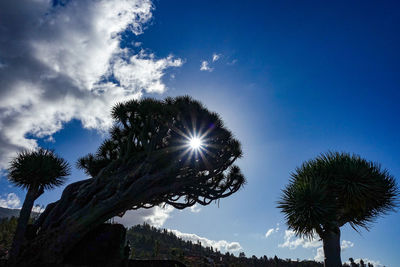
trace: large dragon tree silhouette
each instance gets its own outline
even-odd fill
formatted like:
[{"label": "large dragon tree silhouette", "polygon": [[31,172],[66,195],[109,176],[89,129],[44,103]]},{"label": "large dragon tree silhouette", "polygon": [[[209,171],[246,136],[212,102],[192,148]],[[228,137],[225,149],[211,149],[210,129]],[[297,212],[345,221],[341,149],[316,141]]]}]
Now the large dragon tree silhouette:
[{"label": "large dragon tree silhouette", "polygon": [[115,121],[108,138],[103,143],[95,154],[89,154],[78,161],[78,166],[86,171],[92,178],[70,184],[65,188],[60,199],[48,205],[35,224],[37,236],[25,244],[20,255],[20,265],[32,265],[44,263],[61,263],[67,254],[92,228],[117,215],[121,215],[128,210],[153,207],[157,205],[168,204],[180,210],[197,204],[208,205],[213,201],[229,196],[239,190],[246,181],[239,168],[233,164],[242,154],[240,143],[224,125],[218,114],[209,111],[199,102],[186,96],[161,100],[150,99],[134,100],[118,104],[112,110],[112,116]]}]

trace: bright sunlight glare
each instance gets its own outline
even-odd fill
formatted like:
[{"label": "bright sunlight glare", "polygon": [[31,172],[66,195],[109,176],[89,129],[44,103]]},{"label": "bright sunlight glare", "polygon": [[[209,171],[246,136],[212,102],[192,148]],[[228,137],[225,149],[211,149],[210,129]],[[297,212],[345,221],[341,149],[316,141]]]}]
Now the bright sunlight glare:
[{"label": "bright sunlight glare", "polygon": [[201,139],[197,137],[194,137],[190,139],[189,144],[192,149],[199,149],[201,147],[202,143]]}]

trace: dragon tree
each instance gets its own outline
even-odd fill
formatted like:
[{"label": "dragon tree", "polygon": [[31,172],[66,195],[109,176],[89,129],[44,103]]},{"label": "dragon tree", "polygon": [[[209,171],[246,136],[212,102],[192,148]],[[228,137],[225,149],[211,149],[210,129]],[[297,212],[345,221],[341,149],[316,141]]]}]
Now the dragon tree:
[{"label": "dragon tree", "polygon": [[289,185],[284,189],[278,206],[285,215],[288,226],[299,236],[313,238],[316,234],[323,240],[324,260],[324,267],[337,267],[342,266],[340,251],[340,228],[347,223],[357,231],[360,227],[368,230],[371,224],[377,217],[395,210],[398,205],[399,191],[394,178],[386,170],[381,168],[379,164],[366,160],[356,155],[352,155],[347,153],[329,152],[302,164],[293,174]]},{"label": "dragon tree", "polygon": [[56,155],[53,151],[40,148],[35,151],[24,151],[18,154],[10,163],[8,170],[8,178],[10,182],[17,186],[27,190],[27,193],[19,215],[18,222],[11,249],[9,252],[9,261],[10,265],[15,263],[19,251],[24,239],[28,223],[35,200],[43,194],[45,189],[51,189],[62,185],[66,180],[66,176],[70,175],[70,168],[68,163],[62,158]]},{"label": "dragon tree", "polygon": [[232,165],[242,154],[240,143],[224,125],[218,114],[211,112],[199,102],[186,96],[159,100],[151,99],[133,100],[115,105],[112,110],[112,116],[115,122],[109,133],[109,137],[104,141],[95,154],[89,154],[79,159],[77,165],[88,174],[90,178],[70,184],[64,190],[60,199],[48,205],[34,225],[36,236],[24,245],[19,256],[19,264],[27,266],[43,264],[61,264],[67,254],[92,228],[117,215],[121,216],[127,211],[167,204],[180,210],[198,204],[207,205],[216,200],[227,197],[239,190],[246,181],[238,166]]}]

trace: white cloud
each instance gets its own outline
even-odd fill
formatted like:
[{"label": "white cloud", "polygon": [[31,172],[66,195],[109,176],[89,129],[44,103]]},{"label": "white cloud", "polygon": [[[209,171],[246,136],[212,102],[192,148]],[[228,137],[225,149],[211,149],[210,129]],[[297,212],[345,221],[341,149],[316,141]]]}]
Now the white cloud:
[{"label": "white cloud", "polygon": [[273,228],[271,228],[266,232],[265,237],[267,238],[272,234],[274,233],[275,229]]},{"label": "white cloud", "polygon": [[201,208],[196,204],[190,207],[190,211],[194,213],[197,213],[201,211]]},{"label": "white cloud", "polygon": [[351,248],[354,247],[354,243],[350,241],[344,240],[342,240],[341,245],[341,250],[343,251],[347,249],[347,248]]},{"label": "white cloud", "polygon": [[[323,262],[324,260],[324,254],[323,247],[319,247],[317,250],[317,253],[315,257],[314,258],[315,261]],[[354,243],[350,241],[344,240],[342,240],[341,245],[341,251],[343,251],[349,248],[354,247]]]},{"label": "white cloud", "polygon": [[201,71],[205,71],[212,72],[214,70],[210,65],[210,63],[213,63],[219,60],[221,56],[221,54],[213,53],[212,56],[211,60],[210,62],[208,61],[206,60],[201,61],[200,69]]},{"label": "white cloud", "polygon": [[233,60],[227,63],[227,65],[235,65],[236,64],[238,60],[237,59],[233,59]]},{"label": "white cloud", "polygon": [[4,208],[15,209],[20,208],[21,202],[18,196],[14,193],[10,193],[6,195],[5,198],[0,197],[0,207]]},{"label": "white cloud", "polygon": [[314,258],[315,261],[320,262],[324,262],[324,254],[323,247],[319,247],[317,250],[317,253],[315,257]]},{"label": "white cloud", "polygon": [[[0,207],[4,208],[15,209],[21,209],[21,201],[19,197],[14,193],[10,193],[6,195],[4,195],[4,198],[0,197]],[[44,211],[44,206],[41,206],[37,204],[33,206],[31,211],[33,212],[40,213]]]},{"label": "white cloud", "polygon": [[165,222],[171,215],[170,214],[174,209],[171,205],[166,205],[165,207],[161,207],[157,206],[150,209],[146,209],[132,210],[126,212],[123,217],[114,217],[115,221],[122,224],[126,227],[130,227],[145,222],[155,227],[162,227]]},{"label": "white cloud", "polygon": [[212,57],[212,61],[215,62],[220,59],[221,54],[213,53]]},{"label": "white cloud", "polygon": [[285,230],[284,241],[284,243],[280,244],[278,244],[278,247],[284,248],[286,247],[290,249],[295,249],[300,246],[304,248],[312,248],[316,247],[321,246],[322,242],[320,241],[318,236],[315,235],[312,239],[296,237],[295,232],[292,230]]},{"label": "white cloud", "polygon": [[143,93],[161,93],[167,90],[162,80],[167,68],[181,66],[183,61],[172,56],[157,59],[154,54],[141,51],[138,55],[129,50],[120,48],[121,32],[130,31],[137,35],[141,34],[146,24],[152,17],[152,4],[150,0],[69,0],[64,5],[54,6],[47,0],[22,0],[18,1],[6,0],[0,2],[0,81],[0,169],[4,168],[18,150],[37,148],[36,137],[48,137],[61,129],[64,123],[74,119],[80,120],[85,128],[104,130],[111,126],[110,110],[114,103],[129,99],[141,97]]},{"label": "white cloud", "polygon": [[44,212],[45,208],[45,206],[41,206],[37,204],[38,205],[33,206],[32,211],[33,212],[40,213]]},{"label": "white cloud", "polygon": [[221,240],[217,241],[208,239],[204,237],[201,237],[195,234],[187,233],[183,233],[177,230],[168,230],[184,240],[195,242],[195,243],[199,241],[201,242],[202,246],[207,247],[212,247],[219,250],[219,251],[226,252],[224,251],[234,252],[242,249],[241,245],[237,242],[230,242],[223,240]]},{"label": "white cloud", "polygon": [[202,61],[201,63],[200,70],[203,71],[207,71],[212,72],[213,70],[214,69],[210,67],[208,61]]},{"label": "white cloud", "polygon": [[278,232],[279,230],[279,225],[278,223],[276,228],[271,228],[265,233],[265,237],[267,238],[273,234],[274,233]]},{"label": "white cloud", "polygon": [[[284,241],[284,243],[280,244],[278,244],[278,247],[284,248],[295,249],[299,247],[311,249],[309,248],[317,248],[315,257],[314,258],[315,261],[324,261],[324,253],[322,245],[323,245],[322,241],[316,233],[311,239],[305,238],[301,238],[296,236],[294,231],[292,230],[285,230]],[[342,240],[341,245],[341,251],[354,247],[354,243],[350,241],[344,240]]]},{"label": "white cloud", "polygon": [[146,88],[146,91],[150,93],[163,93],[166,89],[161,79],[164,74],[164,70],[169,67],[180,67],[183,63],[181,59],[174,59],[173,56],[169,56],[163,59],[155,60],[153,54],[147,55],[143,50],[137,55],[132,56],[128,61],[120,58],[114,62],[113,70],[114,76],[125,90],[136,92],[140,92],[141,88]]}]

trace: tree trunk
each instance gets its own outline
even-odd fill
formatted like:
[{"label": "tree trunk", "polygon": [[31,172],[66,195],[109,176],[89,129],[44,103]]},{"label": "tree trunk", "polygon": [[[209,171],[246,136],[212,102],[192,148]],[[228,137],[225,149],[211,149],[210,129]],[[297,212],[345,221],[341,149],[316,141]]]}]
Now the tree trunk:
[{"label": "tree trunk", "polygon": [[13,240],[12,246],[9,255],[9,262],[10,266],[15,264],[22,245],[25,239],[25,234],[34,202],[37,198],[37,191],[38,191],[37,187],[31,186],[28,190],[21,210],[19,216],[16,231]]},{"label": "tree trunk", "polygon": [[324,261],[324,266],[327,267],[338,267],[342,266],[340,251],[341,250],[340,245],[340,231],[339,227],[336,227],[336,229],[330,231],[326,231],[323,236],[323,246],[325,258]]},{"label": "tree trunk", "polygon": [[60,200],[47,206],[45,212],[38,218],[39,225],[36,225],[38,232],[37,237],[22,247],[21,255],[18,259],[18,266],[39,266],[42,264],[59,264],[63,262],[65,255],[91,230],[111,218],[118,215],[135,206],[139,206],[144,202],[149,202],[155,195],[164,194],[171,191],[174,185],[168,186],[155,184],[165,177],[161,174],[140,177],[132,184],[124,184],[128,179],[131,174],[123,173],[117,173],[109,177],[100,177],[89,179],[71,184],[65,188]]},{"label": "tree trunk", "polygon": [[[220,178],[225,169],[218,169],[205,176],[194,175],[190,172],[186,175],[171,173],[171,168],[152,170],[158,166],[149,161],[149,163],[126,164],[125,167],[104,169],[95,177],[68,185],[64,190],[60,199],[48,205],[35,224],[36,237],[32,240],[23,244],[18,261],[18,266],[40,266],[61,264],[66,256],[74,247],[88,232],[112,217],[121,215],[128,210],[143,208],[149,208],[163,203],[167,203],[179,209],[194,205],[196,201],[202,205],[206,205],[217,199],[229,196],[238,190],[242,184],[240,179],[236,181],[235,173],[225,179]],[[196,197],[196,200],[185,202],[185,196]]]}]

